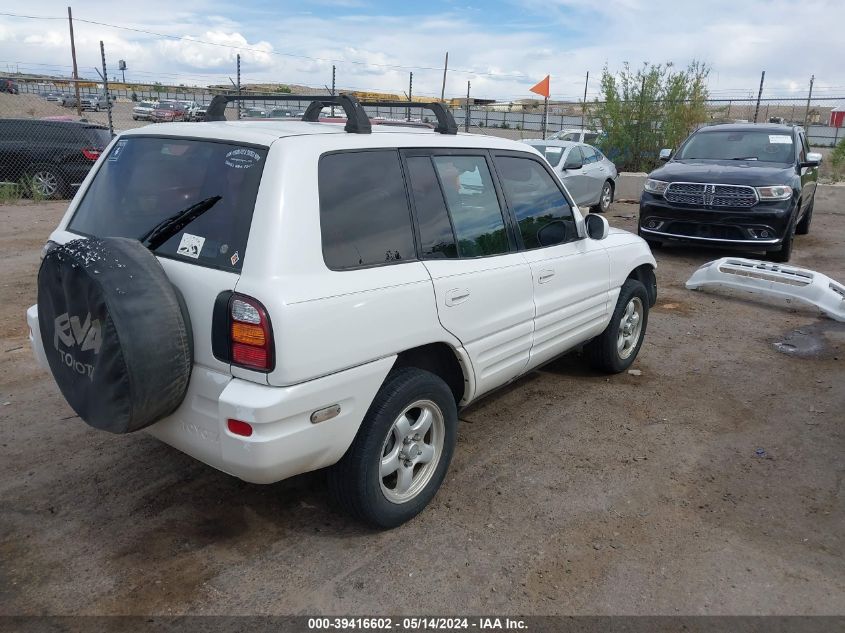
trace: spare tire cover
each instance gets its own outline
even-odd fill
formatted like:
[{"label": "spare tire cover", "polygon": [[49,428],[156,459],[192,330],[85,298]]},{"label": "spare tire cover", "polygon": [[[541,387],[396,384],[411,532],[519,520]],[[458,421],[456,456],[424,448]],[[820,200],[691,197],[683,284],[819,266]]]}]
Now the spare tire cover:
[{"label": "spare tire cover", "polygon": [[137,240],[122,238],[74,240],[49,252],[42,262],[38,276],[38,312],[40,332],[51,371],[63,395],[77,414],[92,427],[116,433],[128,433],[144,428],[173,412],[185,397],[192,366],[192,345],[189,321],[182,311],[177,293],[155,256]]}]

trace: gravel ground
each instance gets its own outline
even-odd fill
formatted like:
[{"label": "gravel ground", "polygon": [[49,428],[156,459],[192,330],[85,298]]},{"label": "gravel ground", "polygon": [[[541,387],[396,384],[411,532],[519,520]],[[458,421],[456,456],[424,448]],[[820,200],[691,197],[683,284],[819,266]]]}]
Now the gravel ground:
[{"label": "gravel ground", "polygon": [[[682,284],[697,266],[723,253],[688,249],[657,250],[660,294],[634,374],[605,377],[585,369],[576,354],[569,355],[462,412],[457,452],[446,482],[429,508],[417,519],[393,532],[372,532],[331,510],[321,472],[269,486],[248,485],[203,465],[141,433],[119,437],[92,430],[73,416],[48,375],[36,368],[27,344],[23,310],[34,301],[39,249],[63,211],[64,203],[0,206],[5,271],[0,287],[2,372],[0,376],[0,614],[423,614],[440,613],[610,614],[845,614],[844,502],[845,327],[794,304],[729,293],[690,293]],[[811,236],[798,237],[793,261],[845,281],[845,187],[819,190]],[[634,229],[635,206],[616,203],[607,215],[613,225]],[[787,339],[819,347],[805,358],[779,352],[774,343]]]}]

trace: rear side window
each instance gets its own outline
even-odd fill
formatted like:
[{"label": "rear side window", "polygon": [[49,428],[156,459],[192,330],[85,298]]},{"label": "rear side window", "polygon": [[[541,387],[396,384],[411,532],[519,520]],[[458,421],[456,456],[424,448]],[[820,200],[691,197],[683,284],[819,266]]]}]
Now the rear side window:
[{"label": "rear side window", "polygon": [[599,161],[599,157],[596,152],[593,148],[586,146],[581,146],[580,149],[584,158],[584,164],[588,164]]},{"label": "rear side window", "polygon": [[214,196],[222,197],[217,203],[158,248],[156,254],[206,266],[239,272],[243,261],[256,198],[268,149],[215,142],[173,138],[129,137],[117,141],[97,173],[68,226],[69,230],[83,235],[140,238],[164,220],[199,202]]},{"label": "rear side window", "polygon": [[410,157],[406,159],[410,185],[414,201],[420,238],[422,257],[427,259],[444,258],[457,258],[457,246],[441,189],[430,158],[431,157]]},{"label": "rear side window", "polygon": [[509,244],[501,210],[491,175],[485,158],[481,156],[436,156],[432,159],[439,179],[453,225],[458,244],[458,253],[461,258],[487,256],[509,252]]},{"label": "rear side window", "polygon": [[324,261],[329,268],[337,270],[414,260],[416,256],[409,207],[397,150],[347,152],[323,156],[319,163],[320,218]]},{"label": "rear side window", "polygon": [[496,158],[496,165],[509,206],[517,220],[520,232],[526,249],[531,249],[549,246],[577,239],[577,229],[571,208],[560,190],[546,170],[538,162],[531,159],[500,156]]}]

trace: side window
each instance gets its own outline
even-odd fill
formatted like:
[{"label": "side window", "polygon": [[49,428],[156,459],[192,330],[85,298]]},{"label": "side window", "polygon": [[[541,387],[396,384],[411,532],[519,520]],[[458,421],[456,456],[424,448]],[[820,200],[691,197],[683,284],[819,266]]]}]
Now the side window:
[{"label": "side window", "polygon": [[410,186],[414,201],[421,245],[421,257],[426,258],[458,258],[457,245],[441,189],[430,157],[408,157],[406,161]]},{"label": "side window", "polygon": [[585,133],[583,142],[586,143],[590,144],[594,142],[598,137],[598,133],[587,132],[589,133]]},{"label": "side window", "polygon": [[318,177],[322,242],[325,263],[332,269],[344,269],[388,263],[398,263],[415,259],[415,250],[409,209],[397,150],[340,153],[322,157],[319,163]]},{"label": "side window", "polygon": [[501,210],[491,175],[485,158],[481,156],[434,156],[432,159],[452,221],[457,242],[458,257],[477,257],[505,253],[509,251],[508,239]]},{"label": "side window", "polygon": [[569,132],[560,137],[560,140],[569,141],[577,141],[580,139],[578,138],[580,134],[577,132]]},{"label": "side window", "polygon": [[580,149],[578,146],[573,146],[570,150],[566,157],[564,165],[564,169],[569,169],[573,168],[580,163],[580,164],[584,164],[584,159]]},{"label": "side window", "polygon": [[799,135],[800,139],[799,161],[806,161],[806,154],[810,152],[806,136],[802,131]]},{"label": "side window", "polygon": [[496,165],[508,203],[517,221],[525,248],[530,249],[555,245],[577,239],[577,230],[575,220],[570,206],[559,188],[547,171],[535,160],[501,156],[496,158]]},{"label": "side window", "polygon": [[583,146],[578,149],[580,149],[584,157],[584,164],[590,164],[598,161],[599,158],[595,151],[591,147]]}]

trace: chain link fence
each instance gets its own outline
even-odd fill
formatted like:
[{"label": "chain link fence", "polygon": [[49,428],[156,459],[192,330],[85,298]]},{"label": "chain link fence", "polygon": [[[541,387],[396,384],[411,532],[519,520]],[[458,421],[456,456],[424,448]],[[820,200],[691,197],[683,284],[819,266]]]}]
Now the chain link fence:
[{"label": "chain link fence", "polygon": [[[71,196],[113,134],[157,122],[183,121],[202,122],[207,105],[216,94],[234,94],[237,88],[174,88],[160,85],[113,83],[108,86],[90,81],[79,81],[79,102],[72,80],[50,81],[35,78],[17,81],[17,94],[0,92],[0,200],[24,196],[54,198]],[[601,132],[600,102],[552,101],[545,116],[542,103],[535,100],[477,104],[462,99],[450,101],[451,110],[461,130],[518,139],[547,138],[561,132],[584,129]],[[729,122],[773,122],[806,126],[810,144],[816,147],[834,147],[845,135],[842,119],[836,113],[842,99],[820,97],[808,102],[805,97],[792,99],[715,99],[705,102],[705,120],[689,122],[690,131],[703,124]],[[624,147],[602,147],[601,135],[594,141],[621,169],[648,164],[662,146],[661,132],[664,122],[657,116],[653,119],[632,122],[642,133]],[[311,100],[277,102],[257,99],[230,105],[226,110],[226,119],[300,118]],[[369,117],[388,124],[403,122],[432,125],[435,121],[430,112],[405,108],[365,107]],[[341,108],[325,108],[324,117],[343,117]],[[329,90],[296,88],[310,95],[328,94]],[[248,97],[255,92],[244,89],[241,96]],[[661,113],[659,104],[648,112]],[[372,99],[373,92],[363,98]]]}]

